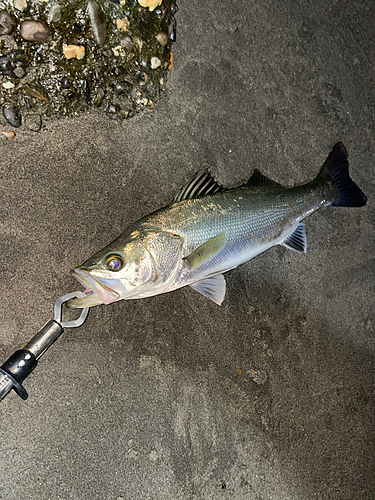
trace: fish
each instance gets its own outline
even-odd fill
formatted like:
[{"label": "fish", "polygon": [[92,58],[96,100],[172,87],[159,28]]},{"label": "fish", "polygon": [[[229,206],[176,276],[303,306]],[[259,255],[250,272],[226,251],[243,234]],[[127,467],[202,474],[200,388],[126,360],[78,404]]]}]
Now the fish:
[{"label": "fish", "polygon": [[341,142],[335,145],[315,179],[303,185],[287,188],[261,174],[259,170],[255,170],[246,184],[236,188],[228,189],[217,183],[208,170],[196,174],[187,184],[183,186],[170,204],[144,217],[132,224],[115,240],[69,273],[85,287],[84,297],[72,299],[67,303],[69,308],[80,308],[154,296],[188,286],[220,305],[225,297],[226,283],[223,274],[250,260],[278,244],[300,253],[306,253],[307,246],[304,219],[321,208],[330,206],[361,207],[367,203],[366,196],[350,177],[347,150]]}]

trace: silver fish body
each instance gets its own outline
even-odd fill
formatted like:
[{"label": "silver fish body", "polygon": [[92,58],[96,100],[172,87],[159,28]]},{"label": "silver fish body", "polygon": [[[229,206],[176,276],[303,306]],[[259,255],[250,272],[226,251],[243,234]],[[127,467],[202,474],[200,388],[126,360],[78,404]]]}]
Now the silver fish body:
[{"label": "silver fish body", "polygon": [[137,221],[109,245],[72,272],[86,287],[87,297],[70,301],[69,307],[82,307],[114,302],[119,300],[141,298],[167,292],[189,285],[199,292],[220,304],[225,296],[225,281],[222,274],[251,259],[275,245],[280,244],[300,252],[306,252],[306,242],[304,226],[301,221],[321,207],[330,205],[351,206],[364,206],[367,198],[349,177],[346,150],[339,142],[334,148],[315,180],[305,185],[287,189],[266,178],[256,170],[246,185],[226,191],[213,180],[209,173],[197,175],[181,191],[171,204]]}]

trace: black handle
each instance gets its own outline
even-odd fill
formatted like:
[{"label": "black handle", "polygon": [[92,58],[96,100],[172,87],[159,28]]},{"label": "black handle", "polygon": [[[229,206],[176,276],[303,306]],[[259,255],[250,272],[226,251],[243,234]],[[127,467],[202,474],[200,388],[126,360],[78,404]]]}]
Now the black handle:
[{"label": "black handle", "polygon": [[35,355],[27,349],[19,349],[0,367],[0,373],[6,381],[7,383],[11,383],[12,387],[21,398],[25,400],[28,396],[26,391],[22,385],[23,380],[30,374],[37,365],[37,361]]}]

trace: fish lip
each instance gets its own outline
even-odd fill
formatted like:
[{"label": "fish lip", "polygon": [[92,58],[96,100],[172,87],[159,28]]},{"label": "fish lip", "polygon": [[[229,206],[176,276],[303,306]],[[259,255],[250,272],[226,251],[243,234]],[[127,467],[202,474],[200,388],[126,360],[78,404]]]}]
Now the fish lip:
[{"label": "fish lip", "polygon": [[[109,304],[116,301],[120,298],[120,294],[111,289],[111,288],[100,282],[100,280],[92,276],[87,272],[78,268],[76,268],[70,271],[70,275],[78,280],[86,289],[84,293],[86,293],[88,298],[92,298],[100,301],[105,304]],[[72,307],[74,306],[74,302],[83,299],[72,299],[70,302]]]}]

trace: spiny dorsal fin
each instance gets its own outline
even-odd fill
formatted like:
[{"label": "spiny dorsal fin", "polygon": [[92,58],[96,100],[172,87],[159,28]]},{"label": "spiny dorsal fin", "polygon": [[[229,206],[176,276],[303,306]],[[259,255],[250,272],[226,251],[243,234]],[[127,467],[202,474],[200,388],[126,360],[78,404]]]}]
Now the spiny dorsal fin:
[{"label": "spiny dorsal fin", "polygon": [[280,186],[280,184],[279,184],[265,176],[257,169],[256,168],[250,178],[246,184],[248,186],[254,186],[267,185],[265,184],[276,186]]},{"label": "spiny dorsal fin", "polygon": [[226,286],[225,277],[221,274],[206,278],[205,279],[192,284],[189,286],[206,297],[214,301],[214,302],[220,306],[225,296]]},{"label": "spiny dorsal fin", "polygon": [[305,228],[305,224],[299,223],[297,227],[292,234],[290,234],[282,244],[284,246],[299,253],[306,253],[307,247],[306,233]]},{"label": "spiny dorsal fin", "polygon": [[213,257],[222,249],[225,244],[226,240],[226,236],[225,232],[223,232],[209,239],[198,247],[196,249],[183,259],[189,270],[193,269],[198,266],[207,261]]},{"label": "spiny dorsal fin", "polygon": [[182,187],[179,192],[174,199],[173,202],[176,202],[188,199],[196,198],[207,195],[216,193],[225,190],[225,189],[222,185],[218,184],[207,169],[202,172],[197,172],[189,182]]}]

